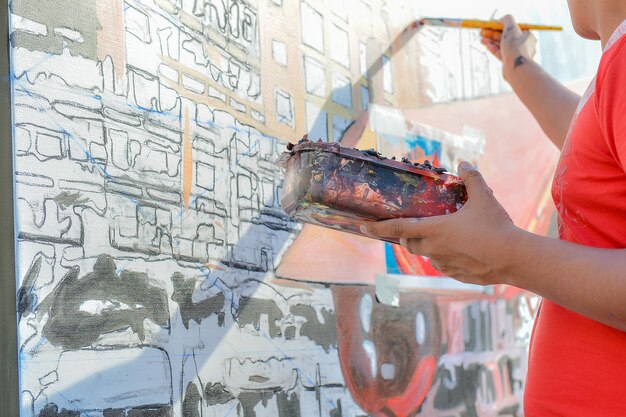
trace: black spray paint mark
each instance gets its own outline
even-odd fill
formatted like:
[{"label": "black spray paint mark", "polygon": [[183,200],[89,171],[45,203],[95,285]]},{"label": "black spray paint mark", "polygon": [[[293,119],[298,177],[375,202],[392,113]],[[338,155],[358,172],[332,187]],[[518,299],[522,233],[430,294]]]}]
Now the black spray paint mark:
[{"label": "black spray paint mark", "polygon": [[42,257],[40,255],[32,264],[28,271],[18,292],[17,298],[18,320],[23,316],[27,315],[35,310],[36,303],[37,299],[34,290],[34,285],[36,280],[40,273],[42,261]]},{"label": "black spray paint mark", "polygon": [[329,352],[331,346],[337,346],[336,325],[336,317],[333,311],[322,308],[321,313],[325,323],[320,322],[313,307],[306,305],[297,305],[290,308],[291,314],[304,317],[308,320],[302,326],[300,330],[300,334],[309,338],[324,348],[325,352]]},{"label": "black spray paint mark", "polygon": [[182,405],[182,411],[183,417],[200,417],[200,407],[202,398],[198,389],[195,383],[189,382],[186,389],[185,394]]},{"label": "black spray paint mark", "polygon": [[196,279],[187,279],[181,274],[177,272],[173,274],[171,278],[174,289],[171,299],[178,304],[182,320],[185,328],[189,329],[189,321],[193,320],[198,324],[213,314],[218,314],[218,324],[220,327],[224,326],[224,309],[225,297],[223,292],[194,304],[192,298],[196,285]]},{"label": "black spray paint mark", "polygon": [[239,305],[239,309],[236,315],[237,321],[240,327],[244,327],[247,324],[252,324],[255,329],[259,329],[261,315],[265,314],[268,316],[269,328],[269,337],[281,337],[281,329],[276,325],[276,321],[283,319],[283,313],[274,301],[270,300],[265,300],[246,297],[241,297]]},{"label": "black spray paint mark", "polygon": [[235,399],[235,398],[231,392],[227,390],[225,386],[220,383],[216,383],[214,384],[208,384],[205,386],[204,395],[205,400],[209,406],[214,406],[218,404],[225,404]]},{"label": "black spray paint mark", "polygon": [[[65,275],[51,294],[43,300],[36,310],[40,321],[47,312],[50,317],[43,328],[43,334],[54,346],[61,346],[67,349],[76,349],[89,346],[103,334],[130,329],[143,341],[145,337],[143,322],[147,318],[164,328],[170,322],[166,290],[150,285],[147,274],[124,270],[118,276],[114,260],[109,255],[101,255],[94,264],[94,271],[79,279],[79,267],[74,267]],[[81,310],[81,306],[88,301],[100,303],[102,310],[95,313]]]}]

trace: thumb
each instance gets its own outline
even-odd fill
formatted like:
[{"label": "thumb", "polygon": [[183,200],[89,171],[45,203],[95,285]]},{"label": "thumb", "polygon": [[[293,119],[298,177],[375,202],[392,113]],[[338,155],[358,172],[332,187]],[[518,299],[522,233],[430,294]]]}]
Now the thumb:
[{"label": "thumb", "polygon": [[517,24],[513,16],[509,14],[506,15],[500,19],[500,21],[503,25],[505,30],[512,27],[516,27],[518,25]]},{"label": "thumb", "polygon": [[492,192],[486,183],[481,173],[470,163],[466,161],[462,161],[458,168],[459,176],[464,182],[469,198],[473,196],[481,195],[492,197]]},{"label": "thumb", "polygon": [[517,24],[514,18],[510,15],[505,15],[501,20],[504,27],[503,30],[502,41],[505,42],[510,41],[518,35],[521,34],[521,30]]}]

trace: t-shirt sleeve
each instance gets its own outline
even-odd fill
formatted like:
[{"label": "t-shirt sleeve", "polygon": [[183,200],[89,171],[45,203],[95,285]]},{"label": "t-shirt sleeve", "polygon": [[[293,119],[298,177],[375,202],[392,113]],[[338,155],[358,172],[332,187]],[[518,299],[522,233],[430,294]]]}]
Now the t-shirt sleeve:
[{"label": "t-shirt sleeve", "polygon": [[608,62],[605,68],[601,69],[601,83],[598,87],[597,107],[600,125],[608,146],[617,162],[621,165],[622,169],[626,172],[626,40],[622,40],[619,44],[614,45],[615,51],[610,62]]}]

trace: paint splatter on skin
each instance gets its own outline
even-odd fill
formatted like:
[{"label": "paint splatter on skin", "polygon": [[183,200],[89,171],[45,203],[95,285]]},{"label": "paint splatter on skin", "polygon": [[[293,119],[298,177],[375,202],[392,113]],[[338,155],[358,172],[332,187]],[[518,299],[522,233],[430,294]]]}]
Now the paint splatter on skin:
[{"label": "paint splatter on skin", "polygon": [[[170,324],[166,290],[151,285],[146,274],[124,270],[118,276],[114,260],[109,255],[101,255],[97,260],[91,273],[79,279],[79,267],[74,267],[65,275],[52,293],[44,299],[37,309],[38,320],[42,320],[44,315],[48,312],[49,318],[43,329],[43,335],[54,345],[70,349],[76,349],[92,345],[103,334],[130,329],[137,334],[140,340],[144,340],[144,320],[149,319],[163,328]],[[84,302],[95,302],[105,306],[101,311],[95,313],[81,309]]]}]

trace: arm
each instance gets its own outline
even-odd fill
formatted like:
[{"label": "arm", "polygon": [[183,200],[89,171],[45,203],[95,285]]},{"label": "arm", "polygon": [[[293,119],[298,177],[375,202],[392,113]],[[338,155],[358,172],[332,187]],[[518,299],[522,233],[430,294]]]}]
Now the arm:
[{"label": "arm", "polygon": [[545,133],[557,147],[561,149],[567,135],[571,121],[581,97],[568,89],[553,78],[536,63],[532,58],[535,48],[535,38],[528,32],[521,31],[511,16],[507,16],[503,20],[505,27],[504,32],[496,32],[484,29],[481,33],[483,37],[482,42],[503,64],[503,75],[512,87],[516,94],[533,115]]},{"label": "arm", "polygon": [[462,164],[458,170],[467,187],[469,200],[456,214],[420,219],[398,219],[365,224],[363,231],[375,237],[387,237],[400,238],[403,245],[413,253],[429,257],[434,267],[449,276],[464,282],[483,285],[494,284],[508,284],[534,292],[571,310],[626,332],[626,250],[598,249],[537,236],[515,227],[507,213],[496,200],[479,172]]},{"label": "arm", "polygon": [[511,252],[503,267],[508,271],[508,283],[531,291],[562,306],[592,319],[620,330],[626,331],[626,251],[622,249],[599,249],[547,238],[521,231],[513,236],[510,242]]}]

